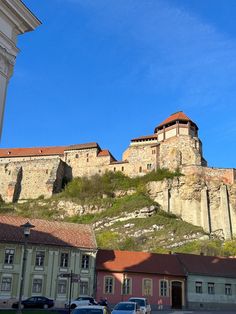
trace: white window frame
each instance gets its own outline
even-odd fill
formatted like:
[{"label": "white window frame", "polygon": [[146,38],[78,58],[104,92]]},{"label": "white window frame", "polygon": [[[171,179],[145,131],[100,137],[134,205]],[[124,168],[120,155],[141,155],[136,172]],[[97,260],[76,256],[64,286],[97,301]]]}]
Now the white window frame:
[{"label": "white window frame", "polygon": [[34,279],[33,277],[32,286],[32,293],[35,294],[41,294],[43,289],[43,280],[44,279],[40,278],[35,277]]},{"label": "white window frame", "polygon": [[[153,280],[150,278],[143,278],[142,283],[142,295],[145,296],[152,296],[153,294]],[[147,283],[149,284],[146,284]]]},{"label": "white window frame", "polygon": [[212,282],[208,282],[208,288],[207,286],[208,292],[208,294],[213,295],[215,294],[215,284]]},{"label": "white window frame", "polygon": [[60,257],[60,267],[63,268],[68,268],[69,264],[69,253],[67,252],[61,252]]},{"label": "white window frame", "polygon": [[127,277],[123,279],[122,288],[122,295],[131,295],[132,293],[132,278],[128,277]]},{"label": "white window frame", "polygon": [[10,276],[3,276],[1,280],[1,291],[6,292],[11,292],[12,288],[12,277]]},{"label": "white window frame", "polygon": [[225,285],[225,295],[232,295],[232,285],[228,283],[226,284]]},{"label": "white window frame", "polygon": [[114,287],[115,281],[113,276],[104,276],[104,288],[103,290],[104,294],[114,294]]},{"label": "white window frame", "polygon": [[38,250],[37,252],[36,250],[35,261],[35,266],[38,267],[44,267],[45,259],[45,251]]},{"label": "white window frame", "polygon": [[67,291],[67,280],[65,279],[60,279],[58,280],[57,289],[57,294],[62,295],[66,295]]},{"label": "white window frame", "polygon": [[14,263],[15,249],[10,248],[6,248],[5,251],[4,260],[4,264],[7,265],[13,265]]},{"label": "white window frame", "polygon": [[82,254],[81,263],[81,268],[84,269],[88,270],[90,265],[90,255],[86,254]]},{"label": "white window frame", "polygon": [[201,281],[196,281],[195,284],[195,290],[196,294],[202,294],[203,292],[203,285]]},{"label": "white window frame", "polygon": [[168,288],[169,284],[168,280],[164,279],[161,279],[159,282],[159,296],[166,297],[170,296],[169,295],[169,290]]},{"label": "white window frame", "polygon": [[79,295],[90,295],[89,290],[89,281],[85,279],[81,279],[79,283]]}]

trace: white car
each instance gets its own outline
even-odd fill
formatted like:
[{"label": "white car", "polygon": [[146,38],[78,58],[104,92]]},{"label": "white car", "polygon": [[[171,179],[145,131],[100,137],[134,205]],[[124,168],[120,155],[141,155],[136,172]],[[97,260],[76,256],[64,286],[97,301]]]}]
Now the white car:
[{"label": "white car", "polygon": [[151,314],[151,307],[147,299],[146,298],[136,297],[132,297],[127,301],[133,302],[137,302],[135,303],[139,304],[141,312],[144,314]]},{"label": "white car", "polygon": [[115,305],[114,309],[112,310],[112,314],[141,314],[140,308],[138,303],[136,302],[132,302],[128,301],[126,302],[121,302]]},{"label": "white car", "polygon": [[85,306],[79,306],[74,309],[73,308],[72,314],[110,314],[110,313],[109,309],[105,306],[97,305],[89,305]]},{"label": "white car", "polygon": [[[71,300],[70,307],[72,309],[73,309],[77,307],[78,306],[96,305],[97,305],[97,303],[93,297],[78,297],[78,298],[72,301]],[[69,303],[66,303],[65,306],[67,308],[69,307]]]}]

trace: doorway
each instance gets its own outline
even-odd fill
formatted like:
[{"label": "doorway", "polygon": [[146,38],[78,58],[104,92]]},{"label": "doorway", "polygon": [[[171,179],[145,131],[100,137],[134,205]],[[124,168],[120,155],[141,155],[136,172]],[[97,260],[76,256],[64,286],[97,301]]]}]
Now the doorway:
[{"label": "doorway", "polygon": [[171,291],[172,299],[172,308],[179,309],[183,308],[182,307],[182,282],[178,281],[172,281]]}]

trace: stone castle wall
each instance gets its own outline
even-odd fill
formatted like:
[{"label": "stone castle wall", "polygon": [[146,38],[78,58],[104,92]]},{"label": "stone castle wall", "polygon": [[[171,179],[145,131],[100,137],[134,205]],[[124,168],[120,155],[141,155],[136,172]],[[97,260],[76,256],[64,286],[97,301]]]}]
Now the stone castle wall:
[{"label": "stone castle wall", "polygon": [[53,154],[46,154],[44,149],[35,149],[35,155],[27,156],[21,156],[14,151],[5,150],[5,154],[0,160],[0,195],[5,202],[16,202],[23,199],[34,199],[40,196],[49,197],[54,193],[60,192],[66,183],[75,177],[90,176],[98,174],[103,174],[107,171],[120,171],[131,177],[141,176],[159,168],[167,168],[171,170],[179,169],[185,175],[173,181],[157,182],[150,183],[150,192],[153,198],[162,206],[165,211],[174,213],[190,223],[201,226],[209,233],[219,230],[225,237],[230,238],[236,233],[236,189],[235,185],[236,179],[236,169],[208,168],[202,154],[202,145],[197,135],[197,127],[192,124],[181,124],[177,123],[164,128],[158,129],[156,134],[138,138],[132,140],[130,145],[123,154],[122,161],[116,161],[108,150],[103,150],[95,143],[65,147],[58,149],[53,149]]},{"label": "stone castle wall", "polygon": [[62,162],[60,158],[51,158],[47,159],[36,159],[28,161],[17,162],[7,163],[5,164],[1,163],[0,166],[0,194],[2,198],[5,202],[15,202],[19,199],[32,199],[37,198],[42,195],[45,197],[50,197],[54,193],[60,191],[62,186],[62,182],[65,175],[65,168],[66,166],[64,162]]}]

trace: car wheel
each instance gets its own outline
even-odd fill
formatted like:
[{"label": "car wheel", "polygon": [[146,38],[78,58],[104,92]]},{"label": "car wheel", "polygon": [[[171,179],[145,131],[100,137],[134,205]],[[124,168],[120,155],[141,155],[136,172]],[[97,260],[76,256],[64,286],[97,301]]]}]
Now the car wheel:
[{"label": "car wheel", "polygon": [[75,303],[74,305],[73,303],[70,307],[71,309],[75,309],[76,307]]},{"label": "car wheel", "polygon": [[48,304],[44,304],[43,307],[44,309],[48,309]]}]

